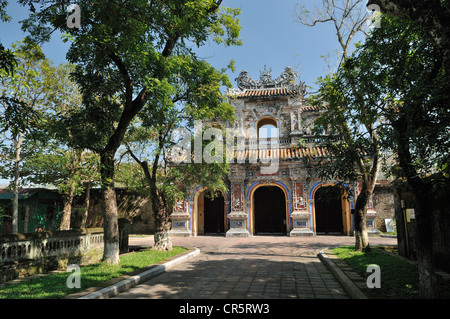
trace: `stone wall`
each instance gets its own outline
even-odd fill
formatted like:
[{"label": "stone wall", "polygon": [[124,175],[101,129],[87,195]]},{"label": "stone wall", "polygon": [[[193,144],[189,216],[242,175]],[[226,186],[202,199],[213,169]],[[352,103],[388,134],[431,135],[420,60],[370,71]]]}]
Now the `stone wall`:
[{"label": "stone wall", "polygon": [[394,189],[389,181],[379,181],[376,186],[373,193],[372,202],[373,208],[377,214],[376,223],[377,229],[383,232],[387,232],[386,231],[385,219],[395,219],[394,198]]},{"label": "stone wall", "polygon": [[[148,198],[144,198],[138,194],[118,187],[116,190],[119,218],[126,218],[129,222],[129,234],[152,234],[154,231],[154,217],[151,207],[151,203]],[[91,189],[91,195],[89,211],[86,228],[98,227],[102,227],[103,223],[102,208],[102,202],[100,189]],[[72,215],[72,220],[71,224],[74,229],[79,227],[81,219],[81,215],[84,211],[85,207],[85,196],[81,195],[75,200]]]},{"label": "stone wall", "polygon": [[100,260],[103,253],[103,228],[94,228],[92,229],[75,230],[51,232],[43,232],[20,234],[14,234],[0,235],[0,282],[3,282],[35,274],[48,272],[48,271],[66,268],[68,264],[76,264],[80,265]]}]

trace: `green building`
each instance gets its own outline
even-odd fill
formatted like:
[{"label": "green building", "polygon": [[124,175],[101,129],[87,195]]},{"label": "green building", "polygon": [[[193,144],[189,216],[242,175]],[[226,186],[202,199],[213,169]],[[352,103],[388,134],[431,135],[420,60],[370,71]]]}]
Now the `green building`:
[{"label": "green building", "polygon": [[[54,231],[58,229],[62,214],[62,199],[60,194],[55,190],[39,188],[21,189],[19,192],[19,215],[18,232],[22,233],[42,231]],[[4,190],[0,189],[0,234],[5,234],[12,233],[12,206],[13,192],[10,190]]]}]

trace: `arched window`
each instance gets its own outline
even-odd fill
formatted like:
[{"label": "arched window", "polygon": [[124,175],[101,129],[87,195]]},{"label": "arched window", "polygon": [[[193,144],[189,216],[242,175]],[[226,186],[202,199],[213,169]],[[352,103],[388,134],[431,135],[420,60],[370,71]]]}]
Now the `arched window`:
[{"label": "arched window", "polygon": [[273,138],[278,138],[278,131],[277,122],[275,119],[271,118],[263,118],[258,121],[257,125],[257,129],[258,139],[261,138],[268,138],[266,139]]}]

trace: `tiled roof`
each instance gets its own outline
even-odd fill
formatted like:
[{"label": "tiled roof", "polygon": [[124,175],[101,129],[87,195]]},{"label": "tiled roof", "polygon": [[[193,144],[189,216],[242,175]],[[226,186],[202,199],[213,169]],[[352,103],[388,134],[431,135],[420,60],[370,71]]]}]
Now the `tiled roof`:
[{"label": "tiled roof", "polygon": [[269,148],[265,149],[245,150],[239,151],[241,150],[234,151],[234,159],[241,163],[243,161],[247,162],[253,160],[253,161],[273,159],[286,160],[297,160],[302,158],[311,157],[321,157],[329,155],[328,151],[323,147],[305,147],[301,148],[279,148],[271,149]]},{"label": "tiled roof", "polygon": [[317,107],[319,106],[304,106],[299,109],[301,113],[302,112],[312,112],[317,111],[324,110],[328,108],[327,106]]},{"label": "tiled roof", "polygon": [[239,99],[240,98],[262,98],[275,97],[286,96],[297,95],[299,91],[282,88],[278,88],[268,89],[264,88],[266,89],[247,89],[241,92],[231,93],[230,95]]}]

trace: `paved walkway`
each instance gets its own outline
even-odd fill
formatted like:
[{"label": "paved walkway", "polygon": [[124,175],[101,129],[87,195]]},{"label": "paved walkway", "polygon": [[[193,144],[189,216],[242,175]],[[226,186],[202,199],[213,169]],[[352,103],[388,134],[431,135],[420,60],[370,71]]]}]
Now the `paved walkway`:
[{"label": "paved walkway", "polygon": [[[120,299],[229,299],[287,299],[294,298],[333,299],[350,298],[343,288],[317,256],[321,250],[336,246],[354,244],[354,238],[346,236],[320,236],[308,238],[297,238],[273,236],[256,236],[248,238],[230,238],[211,236],[201,236],[186,238],[172,238],[174,245],[200,248],[201,253],[196,257],[114,297]],[[394,238],[370,237],[371,245],[396,245],[398,241]],[[153,245],[152,237],[141,238],[130,237],[130,245]]]}]

